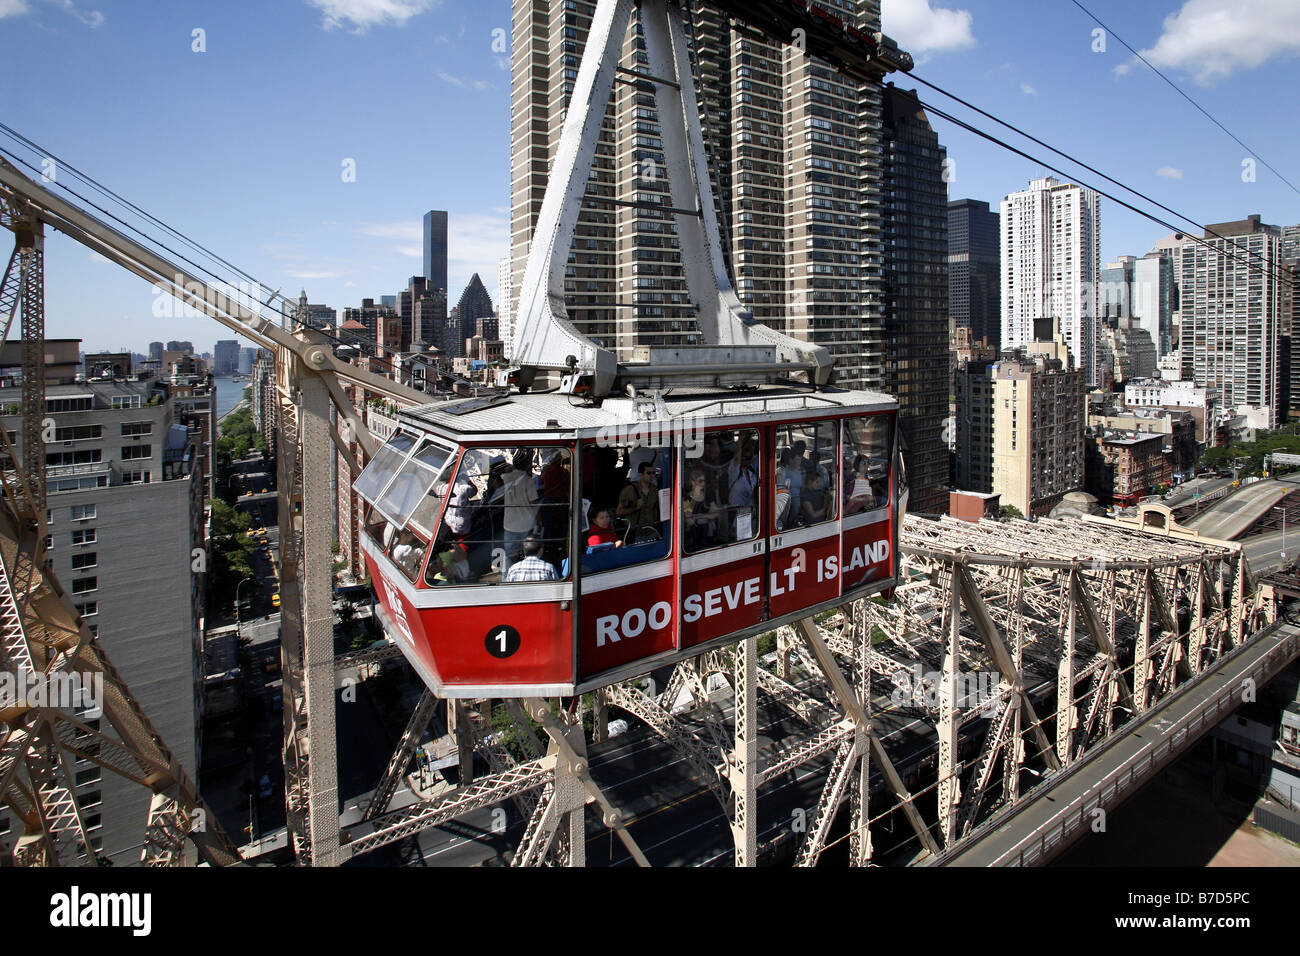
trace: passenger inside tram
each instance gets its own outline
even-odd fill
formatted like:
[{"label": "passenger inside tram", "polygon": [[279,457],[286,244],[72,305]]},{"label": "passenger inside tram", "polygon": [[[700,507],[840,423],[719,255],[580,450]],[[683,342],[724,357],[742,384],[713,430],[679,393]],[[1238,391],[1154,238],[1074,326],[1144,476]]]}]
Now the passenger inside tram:
[{"label": "passenger inside tram", "polygon": [[846,516],[887,507],[890,502],[889,477],[892,466],[892,445],[891,420],[885,415],[846,420],[842,447],[845,473],[844,490]]},{"label": "passenger inside tram", "polygon": [[550,447],[471,447],[463,452],[453,480],[436,546],[425,575],[430,585],[514,583],[522,578],[510,574],[512,567],[528,557],[522,545],[532,536],[540,545],[538,560],[548,564],[557,578],[565,576],[569,538],[570,453],[567,449]]},{"label": "passenger inside tram", "polygon": [[657,538],[660,513],[656,467],[653,461],[646,460],[639,463],[636,482],[629,482],[620,494],[617,512],[619,516],[630,523],[629,537],[633,543],[639,543],[644,535],[648,541],[651,531]]},{"label": "passenger inside tram", "polygon": [[691,553],[715,546],[718,542],[723,511],[708,493],[708,477],[703,468],[697,466],[691,471],[685,491],[682,508],[684,543],[686,553]]},{"label": "passenger inside tram", "polygon": [[586,534],[586,544],[589,549],[616,547],[621,547],[623,543],[619,538],[617,531],[613,528],[610,508],[598,508],[591,512],[590,524]]}]

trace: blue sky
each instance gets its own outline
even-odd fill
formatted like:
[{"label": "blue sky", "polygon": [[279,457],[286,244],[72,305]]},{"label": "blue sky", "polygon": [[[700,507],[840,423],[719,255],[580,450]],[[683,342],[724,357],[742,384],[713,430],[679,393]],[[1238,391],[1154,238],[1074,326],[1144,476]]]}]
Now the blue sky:
[{"label": "blue sky", "polygon": [[[507,57],[494,49],[494,31],[509,29],[509,0],[175,0],[0,0],[0,120],[274,287],[340,308],[399,290],[421,267],[419,222],[424,210],[444,207],[450,214],[450,281],[453,299],[476,270],[495,297],[497,259],[508,251],[509,81]],[[1242,181],[1243,150],[1111,38],[1096,52],[1095,24],[1069,0],[885,0],[885,29],[917,57],[916,72],[1203,223],[1258,214],[1278,225],[1300,222],[1300,196],[1258,163],[1255,182]],[[1300,72],[1300,4],[1293,0],[1084,0],[1086,4],[1292,181],[1300,186],[1294,99]],[[155,317],[150,285],[56,234],[47,243],[47,335],[84,338],[86,347],[144,349],[150,340],[189,339],[202,351],[230,333],[208,319]],[[950,195],[996,202],[1044,170],[937,119],[935,123],[955,165]],[[1167,230],[1102,200],[1102,258],[1145,253]],[[355,182],[343,181],[346,160],[355,160]],[[201,29],[206,51],[194,52],[194,30]],[[948,109],[942,98],[921,88],[922,97]]]}]

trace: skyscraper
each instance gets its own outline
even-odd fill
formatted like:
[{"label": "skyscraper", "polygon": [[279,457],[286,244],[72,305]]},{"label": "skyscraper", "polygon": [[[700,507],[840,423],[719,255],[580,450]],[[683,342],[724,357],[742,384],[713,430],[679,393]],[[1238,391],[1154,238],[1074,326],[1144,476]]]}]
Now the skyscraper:
[{"label": "skyscraper", "polygon": [[498,308],[500,337],[504,345],[504,354],[509,360],[513,355],[513,314],[514,310],[513,301],[510,296],[511,288],[512,266],[510,256],[500,258],[498,265]]},{"label": "skyscraper", "polygon": [[947,446],[941,435],[948,408],[948,362],[947,189],[943,176],[945,152],[914,94],[889,84],[885,89],[883,117],[884,177],[882,220],[886,248],[893,251],[884,258],[884,390],[898,398],[912,510],[923,513],[944,513],[948,506],[949,467]]},{"label": "skyscraper", "polygon": [[432,210],[426,213],[423,219],[423,276],[433,288],[447,290],[447,262],[448,258],[447,211]]},{"label": "skyscraper", "polygon": [[[851,80],[796,48],[732,28],[730,19],[706,3],[692,4],[691,25],[699,104],[726,261],[739,299],[761,323],[826,346],[835,357],[837,384],[880,389],[884,383],[881,216],[881,83]],[[699,340],[692,303],[688,301],[672,215],[645,207],[668,198],[654,97],[636,84],[615,85],[578,221],[566,283],[567,314],[581,331],[629,359],[634,346],[690,344]],[[595,0],[513,0],[511,302],[517,299],[537,218],[594,10]],[[879,0],[825,0],[822,4],[869,32],[879,31]],[[620,67],[642,70],[646,55],[635,18],[624,44]]]},{"label": "skyscraper", "polygon": [[948,205],[948,264],[949,306],[952,328],[969,328],[971,341],[986,341],[995,349],[999,348],[1001,332],[999,230],[999,214],[990,211],[988,203],[972,199],[951,200]]},{"label": "skyscraper", "polygon": [[1243,220],[1207,226],[1204,242],[1186,242],[1182,248],[1180,293],[1182,377],[1198,385],[1219,387],[1227,408],[1267,409],[1269,428],[1285,418],[1279,411],[1282,387],[1279,348],[1283,309],[1281,231],[1275,226],[1262,224],[1257,213]]},{"label": "skyscraper", "polygon": [[240,346],[237,340],[224,340],[215,342],[214,351],[214,374],[225,376],[234,374],[238,371]]},{"label": "skyscraper", "polygon": [[479,319],[490,318],[495,314],[492,301],[479,275],[475,273],[467,285],[460,298],[457,308],[459,323],[456,329],[451,330],[458,336],[458,347],[454,354],[458,356],[465,356],[465,341],[477,334]]},{"label": "skyscraper", "polygon": [[1001,204],[1001,345],[1004,350],[1033,342],[1035,320],[1057,318],[1076,367],[1084,371],[1088,385],[1097,385],[1098,301],[1096,291],[1100,273],[1099,200],[1097,192],[1048,177],[1031,181],[1028,189],[1008,195]]}]

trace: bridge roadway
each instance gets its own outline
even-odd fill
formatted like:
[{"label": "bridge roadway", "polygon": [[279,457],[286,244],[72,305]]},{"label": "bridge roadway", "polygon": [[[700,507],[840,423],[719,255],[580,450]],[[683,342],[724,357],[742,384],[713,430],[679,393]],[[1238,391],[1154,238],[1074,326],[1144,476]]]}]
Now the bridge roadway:
[{"label": "bridge roadway", "polygon": [[1249,677],[1259,689],[1300,653],[1300,626],[1281,620],[1184,688],[1180,694],[1158,704],[1140,719],[1133,721],[1046,786],[1035,789],[1022,802],[990,819],[952,852],[935,859],[934,865],[980,867],[1042,865],[1091,830],[1097,809],[1112,810],[1242,704],[1243,684]]},{"label": "bridge roadway", "polygon": [[[731,865],[733,846],[728,824],[720,806],[682,757],[645,725],[633,718],[626,732],[589,750],[592,775],[629,820],[629,829],[654,865]],[[357,859],[350,865],[396,864],[438,866],[502,865],[521,839],[524,823],[511,800],[500,805],[506,812],[504,831],[500,814],[489,807],[439,827],[426,830],[397,847],[387,847]],[[795,840],[792,822],[795,809],[810,811],[816,805],[830,760],[830,753],[760,787],[760,844]],[[885,696],[877,696],[874,718],[888,754],[904,775],[919,766],[931,772],[937,753],[933,727],[910,707],[898,707]],[[792,713],[760,694],[760,757],[771,756],[808,729]],[[621,843],[589,814],[587,855],[589,865],[633,865]],[[1280,532],[1245,538],[1242,543],[1254,573],[1264,573],[1282,565]],[[345,828],[359,822],[369,793],[347,801],[342,822]],[[1033,695],[1035,702],[1054,691],[1053,675],[1044,673]],[[404,785],[390,804],[393,810],[416,802],[416,796]],[[1300,552],[1300,531],[1288,532],[1288,563]],[[708,739],[703,722],[686,715],[684,720],[700,741]],[[729,691],[714,696],[725,717],[730,718]],[[982,733],[983,721],[967,725],[971,733]],[[873,793],[883,784],[873,770]],[[796,678],[795,683],[807,690],[809,685]]]},{"label": "bridge roadway", "polygon": [[[654,866],[731,866],[734,846],[726,815],[708,787],[693,774],[687,761],[645,725],[633,718],[626,733],[589,748],[590,774],[624,815],[631,833]],[[505,829],[491,807],[417,834],[401,851],[390,846],[358,858],[352,865],[476,866],[505,864],[505,852],[515,850],[525,827],[512,801],[505,801]],[[833,751],[765,784],[759,788],[760,847],[774,852],[796,845],[795,810],[802,810],[810,817],[818,801]],[[931,771],[937,759],[937,743],[931,720],[915,716],[919,711],[909,704],[898,705],[885,696],[877,697],[873,721],[885,747],[900,774],[906,777],[915,768]],[[760,694],[759,761],[769,759],[808,732],[807,726],[784,707]],[[587,814],[588,866],[635,866],[622,843],[591,814]],[[703,720],[689,712],[677,715],[700,742],[709,739]],[[359,821],[368,795],[348,802],[343,819],[344,828]],[[973,721],[963,728],[963,742],[977,743],[983,736],[984,721]],[[1055,689],[1051,676],[1043,673],[1032,695],[1036,702]],[[712,697],[726,719],[731,719],[730,691],[724,688]],[[392,800],[393,810],[415,802],[416,796],[404,786]],[[884,780],[873,764],[872,791],[883,795]],[[794,683],[807,691],[811,682],[795,678]]]},{"label": "bridge roadway", "polygon": [[1264,480],[1251,484],[1228,496],[1186,522],[1186,526],[1196,530],[1204,536],[1221,540],[1232,540],[1243,533],[1297,487],[1293,479]]}]

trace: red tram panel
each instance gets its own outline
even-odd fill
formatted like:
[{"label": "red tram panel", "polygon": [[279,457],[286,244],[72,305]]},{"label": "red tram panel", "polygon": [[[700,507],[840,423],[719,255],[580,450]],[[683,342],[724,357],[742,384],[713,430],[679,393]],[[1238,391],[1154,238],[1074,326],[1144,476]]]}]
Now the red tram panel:
[{"label": "red tram panel", "polygon": [[430,688],[443,697],[569,696],[629,677],[894,585],[898,488],[895,401],[877,393],[767,386],[748,391],[685,396],[664,402],[660,421],[644,422],[628,400],[573,406],[566,394],[510,395],[429,405],[399,413],[399,429],[353,485],[369,507],[362,544],[386,630]]}]

